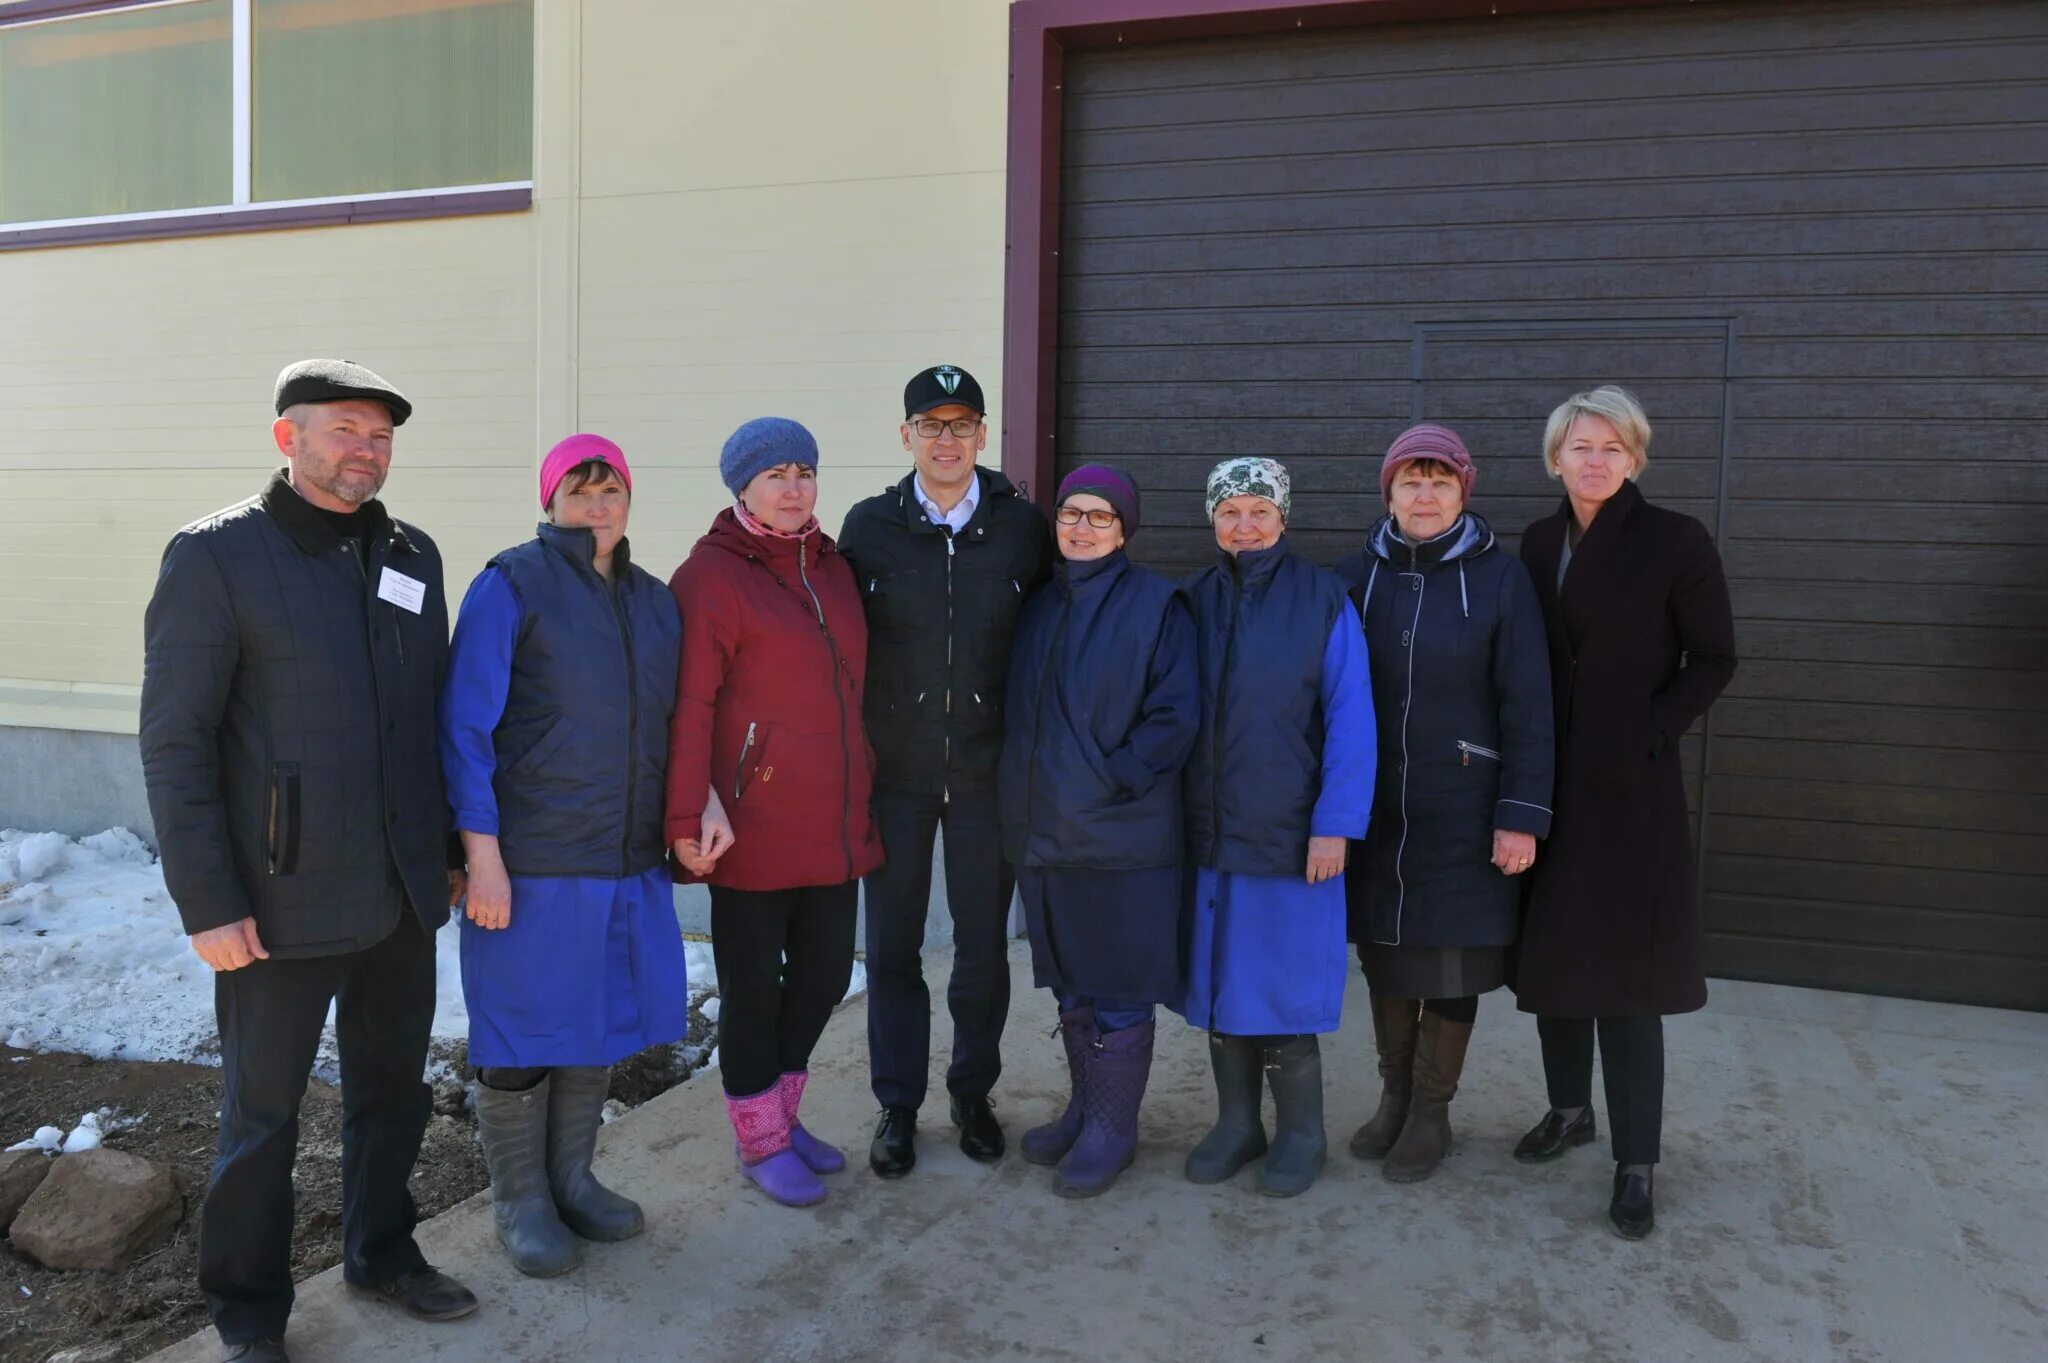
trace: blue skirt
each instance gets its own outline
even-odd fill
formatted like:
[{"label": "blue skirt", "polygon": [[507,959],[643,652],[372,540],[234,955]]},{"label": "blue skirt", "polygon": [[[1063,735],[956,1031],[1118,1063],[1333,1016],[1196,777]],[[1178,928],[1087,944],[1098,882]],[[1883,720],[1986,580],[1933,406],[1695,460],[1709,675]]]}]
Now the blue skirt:
[{"label": "blue skirt", "polygon": [[1312,886],[1299,877],[1251,876],[1196,867],[1191,877],[1194,895],[1190,925],[1187,993],[1178,1011],[1193,1026],[1232,1035],[1286,1035],[1338,1031],[1349,968],[1344,880],[1341,876]]},{"label": "blue skirt", "polygon": [[687,1032],[688,968],[668,871],[659,867],[628,879],[511,876],[511,919],[506,929],[484,930],[465,918],[461,923],[461,977],[469,1015],[469,1063],[497,1067],[607,1066],[653,1045],[681,1041]]}]

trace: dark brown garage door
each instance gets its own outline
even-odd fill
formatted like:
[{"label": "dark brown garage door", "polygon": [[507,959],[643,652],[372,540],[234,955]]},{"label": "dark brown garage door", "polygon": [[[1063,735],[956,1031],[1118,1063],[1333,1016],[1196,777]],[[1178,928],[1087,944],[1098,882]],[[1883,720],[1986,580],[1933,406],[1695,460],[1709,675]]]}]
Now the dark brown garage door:
[{"label": "dark brown garage door", "polygon": [[1715,529],[1729,568],[1745,662],[1730,692],[1688,744],[1714,967],[1722,975],[2048,1009],[2048,189],[2048,5],[2033,3],[1730,3],[1159,45],[1072,56],[1066,71],[1058,437],[1061,469],[1098,457],[1132,466],[1147,490],[1140,558],[1179,571],[1207,560],[1199,485],[1213,459],[1270,453],[1295,472],[1297,547],[1326,564],[1354,545],[1377,508],[1376,459],[1396,430],[1420,415],[1456,424],[1482,460],[1477,505],[1509,538],[1555,503],[1537,457],[1542,418],[1570,390],[1612,379],[1637,389],[1657,426],[1645,491]]}]

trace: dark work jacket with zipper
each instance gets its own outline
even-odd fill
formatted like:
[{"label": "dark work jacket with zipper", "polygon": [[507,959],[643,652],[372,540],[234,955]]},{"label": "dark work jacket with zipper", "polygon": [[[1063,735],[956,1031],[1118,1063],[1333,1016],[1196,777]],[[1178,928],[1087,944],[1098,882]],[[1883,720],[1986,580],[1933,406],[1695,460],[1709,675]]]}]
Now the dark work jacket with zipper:
[{"label": "dark work jacket with zipper", "polygon": [[838,545],[857,582],[868,626],[869,649],[865,684],[866,724],[878,756],[877,785],[934,796],[961,790],[986,791],[992,786],[1003,739],[1003,705],[1013,631],[1025,599],[1048,575],[1055,555],[1047,519],[1000,473],[978,468],[979,502],[967,525],[956,533],[931,521],[920,506],[913,472],[887,491],[857,503],[846,515]]},{"label": "dark work jacket with zipper", "polygon": [[614,582],[608,584],[595,568],[593,532],[541,524],[536,538],[491,559],[519,601],[522,613],[503,714],[492,733],[500,845],[508,872],[531,876],[627,877],[660,867],[665,861],[663,822],[670,717],[674,708],[682,629],[677,603],[666,585],[633,563],[624,539],[614,554]]},{"label": "dark work jacket with zipper", "polygon": [[1285,537],[1268,549],[1231,554],[1218,551],[1218,563],[1193,575],[1183,584],[1195,613],[1203,702],[1202,729],[1185,771],[1189,855],[1196,865],[1241,874],[1300,878],[1323,777],[1325,724],[1321,696],[1323,663],[1333,627],[1345,613],[1346,588],[1334,574],[1293,555]]},{"label": "dark work jacket with zipper", "polygon": [[1014,867],[1068,867],[1115,870],[1179,865],[1183,857],[1184,829],[1179,775],[1199,729],[1200,699],[1191,612],[1173,583],[1129,561],[1121,549],[1099,560],[1062,563],[1025,605],[1012,649],[1005,735],[1000,767],[999,800],[1005,855]]},{"label": "dark work jacket with zipper", "polygon": [[1338,575],[1353,584],[1370,646],[1379,757],[1373,816],[1366,840],[1353,846],[1346,877],[1350,932],[1354,941],[1423,947],[1505,946],[1515,939],[1522,879],[1503,875],[1491,862],[1494,829],[1546,837],[1550,828],[1554,753],[1548,646],[1541,606],[1525,566],[1500,550],[1486,521],[1468,512],[1438,538],[1410,546],[1386,517],[1369,532],[1365,549],[1338,562]]},{"label": "dark work jacket with zipper", "polygon": [[[185,527],[170,540],[146,614],[140,745],[145,780],[168,889],[190,934],[254,917],[265,950],[281,958],[340,954],[376,944],[408,910],[431,932],[448,918],[449,840],[434,721],[448,656],[448,625],[440,555],[430,538],[369,501],[356,514],[372,518],[362,543],[338,535],[278,470],[260,495]],[[388,570],[392,588],[418,583],[418,611],[378,596]]]}]

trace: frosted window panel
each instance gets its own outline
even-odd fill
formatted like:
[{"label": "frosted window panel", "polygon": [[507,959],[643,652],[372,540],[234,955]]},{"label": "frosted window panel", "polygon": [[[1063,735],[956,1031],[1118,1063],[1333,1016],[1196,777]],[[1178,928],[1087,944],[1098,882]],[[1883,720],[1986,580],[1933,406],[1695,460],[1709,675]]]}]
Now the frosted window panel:
[{"label": "frosted window panel", "polygon": [[533,53],[532,0],[254,0],[253,196],[258,202],[530,180],[531,176]]},{"label": "frosted window panel", "polygon": [[0,222],[9,223],[223,205],[232,200],[232,24],[229,0],[187,3],[0,29]]}]

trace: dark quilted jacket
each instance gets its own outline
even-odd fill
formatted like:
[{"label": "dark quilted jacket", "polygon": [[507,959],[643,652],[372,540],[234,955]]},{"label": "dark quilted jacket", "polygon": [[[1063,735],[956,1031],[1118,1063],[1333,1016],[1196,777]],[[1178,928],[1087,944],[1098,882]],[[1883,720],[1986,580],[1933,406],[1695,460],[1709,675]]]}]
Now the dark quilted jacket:
[{"label": "dark quilted jacket", "polygon": [[[280,469],[262,494],[182,529],[170,540],[147,612],[140,742],[147,791],[168,887],[189,934],[255,916],[262,943],[276,957],[313,956],[361,949],[386,936],[407,906],[430,931],[447,918],[447,820],[435,732],[436,704],[446,669],[448,630],[441,561],[434,542],[372,501],[360,513],[374,518],[366,548],[343,539],[295,492]],[[386,569],[423,585],[418,613],[378,597]]]}]

